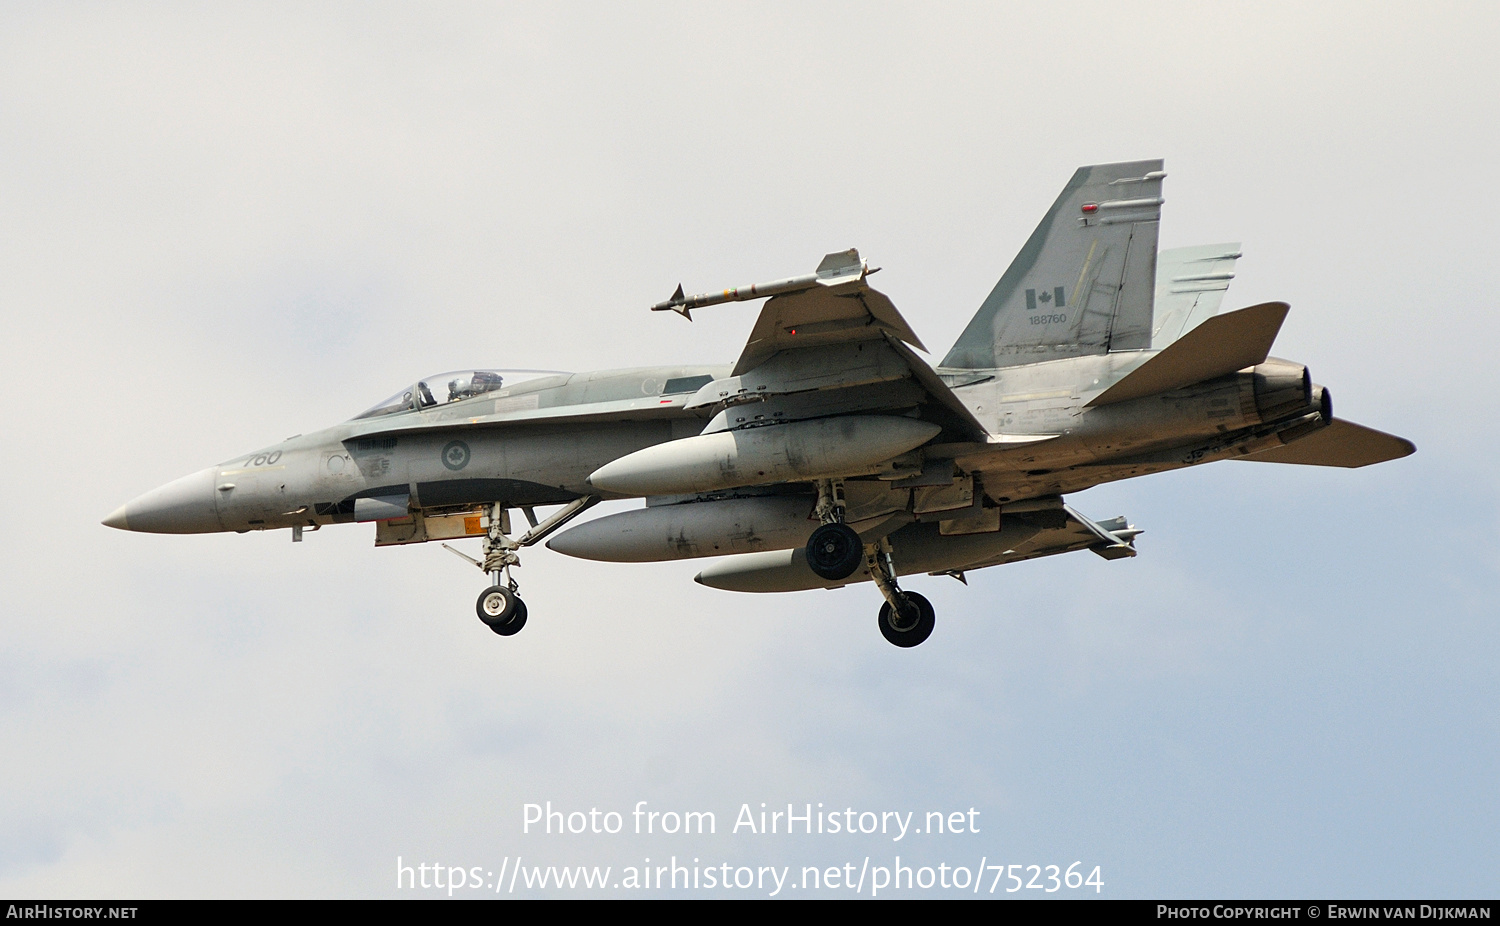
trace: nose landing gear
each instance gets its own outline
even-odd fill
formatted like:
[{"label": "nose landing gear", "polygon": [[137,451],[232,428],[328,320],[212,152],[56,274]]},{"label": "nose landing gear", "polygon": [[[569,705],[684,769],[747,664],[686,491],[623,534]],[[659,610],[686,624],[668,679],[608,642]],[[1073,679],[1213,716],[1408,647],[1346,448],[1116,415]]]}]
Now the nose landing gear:
[{"label": "nose landing gear", "polygon": [[509,537],[509,513],[500,504],[493,504],[488,515],[488,528],[483,544],[484,560],[479,566],[490,575],[493,584],[478,597],[476,608],[479,618],[496,634],[509,637],[524,628],[527,614],[526,606],[517,594],[518,584],[510,574],[511,567],[520,565],[518,551],[520,545]]},{"label": "nose landing gear", "polygon": [[511,539],[509,512],[502,503],[488,505],[486,532],[483,541],[484,560],[476,560],[447,544],[442,546],[489,574],[491,585],[477,598],[476,609],[479,619],[495,633],[502,636],[510,636],[519,632],[527,622],[528,608],[518,595],[518,584],[511,574],[511,568],[520,566],[518,550],[538,542],[599,501],[594,495],[577,498],[540,523],[536,522],[530,508],[523,508],[532,527],[519,539]]}]

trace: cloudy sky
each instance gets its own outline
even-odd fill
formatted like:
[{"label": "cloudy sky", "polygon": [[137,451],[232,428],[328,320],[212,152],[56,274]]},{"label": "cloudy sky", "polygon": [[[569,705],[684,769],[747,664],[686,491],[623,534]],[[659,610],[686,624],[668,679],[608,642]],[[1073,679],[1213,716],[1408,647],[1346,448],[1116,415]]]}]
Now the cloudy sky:
[{"label": "cloudy sky", "polygon": [[[112,5],[9,2],[0,7],[0,295],[5,393],[0,649],[0,896],[446,896],[397,885],[397,861],[477,872],[484,897],[513,866],[641,866],[826,867],[1098,865],[1105,896],[1493,896],[1500,853],[1500,610],[1495,259],[1500,15],[1491,4],[952,4]],[[1415,440],[1415,457],[1358,472],[1230,462],[1093,489],[1070,500],[1097,518],[1124,514],[1146,530],[1134,561],[1077,555],[910,584],[938,607],[936,634],[911,652],[882,641],[870,587],[769,597],[714,592],[691,583],[697,564],[603,565],[533,550],[520,573],[532,618],[523,635],[497,639],[473,618],[482,577],[437,547],[372,550],[369,526],[326,529],[293,546],[285,533],[175,537],[118,533],[98,522],[126,499],[220,459],[346,418],[423,374],[475,365],[571,369],[733,360],[755,308],[703,310],[692,325],[644,310],[679,283],[701,290],[808,272],[824,253],[854,246],[885,270],[876,279],[940,358],[1077,165],[1151,157],[1167,159],[1162,246],[1244,241],[1229,308],[1279,298],[1293,305],[1275,353],[1307,362],[1347,417]],[[866,812],[976,811],[977,833],[774,836],[731,831],[741,805]],[[624,813],[619,834],[523,833],[526,803]],[[635,835],[629,811],[713,811],[715,835]]]}]

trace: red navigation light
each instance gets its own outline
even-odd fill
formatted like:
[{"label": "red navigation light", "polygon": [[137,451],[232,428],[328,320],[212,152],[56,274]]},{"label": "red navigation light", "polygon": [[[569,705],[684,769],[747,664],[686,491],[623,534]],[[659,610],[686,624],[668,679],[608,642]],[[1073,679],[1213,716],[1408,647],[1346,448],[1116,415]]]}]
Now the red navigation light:
[{"label": "red navigation light", "polygon": [[1082,204],[1082,212],[1086,214],[1091,214],[1098,211],[1099,205],[1091,202]]}]

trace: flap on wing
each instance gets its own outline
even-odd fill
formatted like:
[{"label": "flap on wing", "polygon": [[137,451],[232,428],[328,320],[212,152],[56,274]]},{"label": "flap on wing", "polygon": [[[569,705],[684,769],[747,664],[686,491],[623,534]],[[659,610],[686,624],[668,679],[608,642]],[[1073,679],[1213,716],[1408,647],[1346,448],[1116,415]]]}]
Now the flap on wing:
[{"label": "flap on wing", "polygon": [[744,349],[733,370],[733,375],[739,375],[755,368],[779,351],[785,349],[882,338],[887,334],[922,349],[926,349],[888,298],[867,285],[861,277],[850,282],[832,286],[819,286],[773,297],[763,307]]},{"label": "flap on wing", "polygon": [[1271,302],[1211,317],[1153,356],[1122,379],[1089,402],[1088,406],[1101,406],[1157,394],[1218,377],[1264,362],[1289,310],[1286,303]]},{"label": "flap on wing", "polygon": [[1415,446],[1408,440],[1351,422],[1336,419],[1328,425],[1288,445],[1240,458],[1249,461],[1356,468],[1407,456],[1415,451]]}]

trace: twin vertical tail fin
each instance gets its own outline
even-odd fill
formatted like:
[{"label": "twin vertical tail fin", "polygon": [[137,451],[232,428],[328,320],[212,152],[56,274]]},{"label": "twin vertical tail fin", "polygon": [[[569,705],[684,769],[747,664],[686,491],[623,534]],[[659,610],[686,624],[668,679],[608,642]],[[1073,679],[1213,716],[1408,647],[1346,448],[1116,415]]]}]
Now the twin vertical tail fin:
[{"label": "twin vertical tail fin", "polygon": [[1077,171],[939,367],[953,369],[986,369],[1121,350],[1148,349],[1151,345],[1163,161],[1151,160],[1085,167]]},{"label": "twin vertical tail fin", "polygon": [[1163,349],[1219,312],[1224,294],[1233,278],[1236,261],[1241,256],[1238,242],[1177,248],[1161,251],[1158,258],[1152,341],[1152,349]]}]

